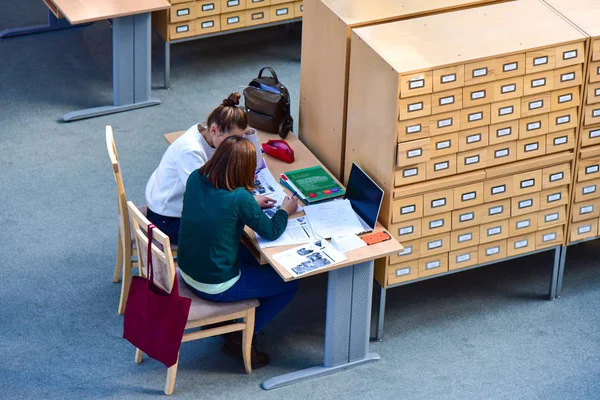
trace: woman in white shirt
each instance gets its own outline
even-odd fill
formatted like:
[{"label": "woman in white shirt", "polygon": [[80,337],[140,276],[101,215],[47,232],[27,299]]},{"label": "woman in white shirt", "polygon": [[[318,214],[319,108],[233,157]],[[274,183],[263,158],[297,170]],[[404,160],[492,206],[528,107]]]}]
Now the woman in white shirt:
[{"label": "woman in white shirt", "polygon": [[[179,228],[186,182],[190,174],[204,165],[212,156],[219,145],[227,138],[234,135],[239,136],[245,136],[252,141],[257,150],[257,168],[261,167],[262,159],[258,138],[255,130],[248,128],[246,112],[238,106],[241,95],[237,93],[233,93],[209,114],[206,128],[199,124],[192,126],[181,136],[172,143],[164,154],[158,167],[151,176],[146,186],[145,195],[148,208],[147,218],[162,231],[169,236],[172,244],[177,244]],[[254,196],[261,207],[268,208],[273,206],[274,201],[266,196]]]}]

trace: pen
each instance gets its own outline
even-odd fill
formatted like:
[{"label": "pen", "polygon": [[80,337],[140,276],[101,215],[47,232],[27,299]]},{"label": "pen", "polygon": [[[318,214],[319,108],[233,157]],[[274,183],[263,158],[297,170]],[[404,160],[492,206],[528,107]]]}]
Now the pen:
[{"label": "pen", "polygon": [[297,193],[298,192],[294,191],[291,197],[291,198],[296,197],[297,197]]}]

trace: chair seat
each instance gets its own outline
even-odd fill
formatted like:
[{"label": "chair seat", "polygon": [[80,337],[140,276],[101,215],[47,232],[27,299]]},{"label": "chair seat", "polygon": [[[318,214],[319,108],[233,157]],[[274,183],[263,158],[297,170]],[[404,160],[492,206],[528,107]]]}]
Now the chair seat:
[{"label": "chair seat", "polygon": [[188,318],[188,322],[209,318],[213,318],[235,313],[257,307],[260,302],[256,299],[251,299],[235,302],[226,302],[222,303],[212,302],[203,299],[194,294],[181,277],[179,273],[177,276],[180,296],[192,299],[192,302]]}]

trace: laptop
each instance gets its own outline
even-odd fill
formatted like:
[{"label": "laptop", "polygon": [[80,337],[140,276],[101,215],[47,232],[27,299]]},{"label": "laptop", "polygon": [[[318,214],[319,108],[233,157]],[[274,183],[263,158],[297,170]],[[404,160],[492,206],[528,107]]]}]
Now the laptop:
[{"label": "laptop", "polygon": [[362,233],[372,232],[375,229],[384,195],[384,191],[355,163],[353,163],[346,189],[345,199],[349,200],[352,208],[356,214],[364,230]]}]

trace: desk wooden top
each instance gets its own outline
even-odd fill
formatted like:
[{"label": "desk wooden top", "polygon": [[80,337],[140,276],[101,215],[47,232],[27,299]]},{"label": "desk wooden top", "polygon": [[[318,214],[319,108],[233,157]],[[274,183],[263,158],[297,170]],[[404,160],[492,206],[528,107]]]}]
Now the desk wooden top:
[{"label": "desk wooden top", "polygon": [[600,1],[596,0],[543,0],[548,4],[555,9],[561,14],[592,37],[600,37]]},{"label": "desk wooden top", "polygon": [[[345,254],[347,260],[343,262],[305,274],[295,279],[300,279],[305,277],[322,273],[352,265],[377,259],[402,251],[403,247],[397,240],[392,237],[392,239],[384,242],[354,250]],[[291,134],[285,139],[294,151],[295,159],[295,163],[289,164],[265,154],[264,159],[273,176],[277,179],[281,173],[292,170],[304,168],[317,165],[323,165],[294,134]],[[295,245],[267,248],[261,249],[258,245],[254,232],[246,226],[245,232],[249,243],[257,250],[267,263],[271,264],[284,281],[295,280],[289,272],[273,259],[273,255],[299,245]],[[163,135],[169,144],[171,143],[184,133],[184,130]],[[276,135],[265,133],[258,131],[261,142],[265,142],[270,139],[277,139]],[[382,225],[378,223],[374,232],[386,231]],[[304,212],[293,214],[293,217],[304,215]],[[291,194],[287,189],[286,193]]]},{"label": "desk wooden top", "polygon": [[126,16],[161,10],[169,8],[172,5],[166,0],[44,0],[44,2],[49,7],[55,6],[61,15],[65,17],[73,25]]}]

